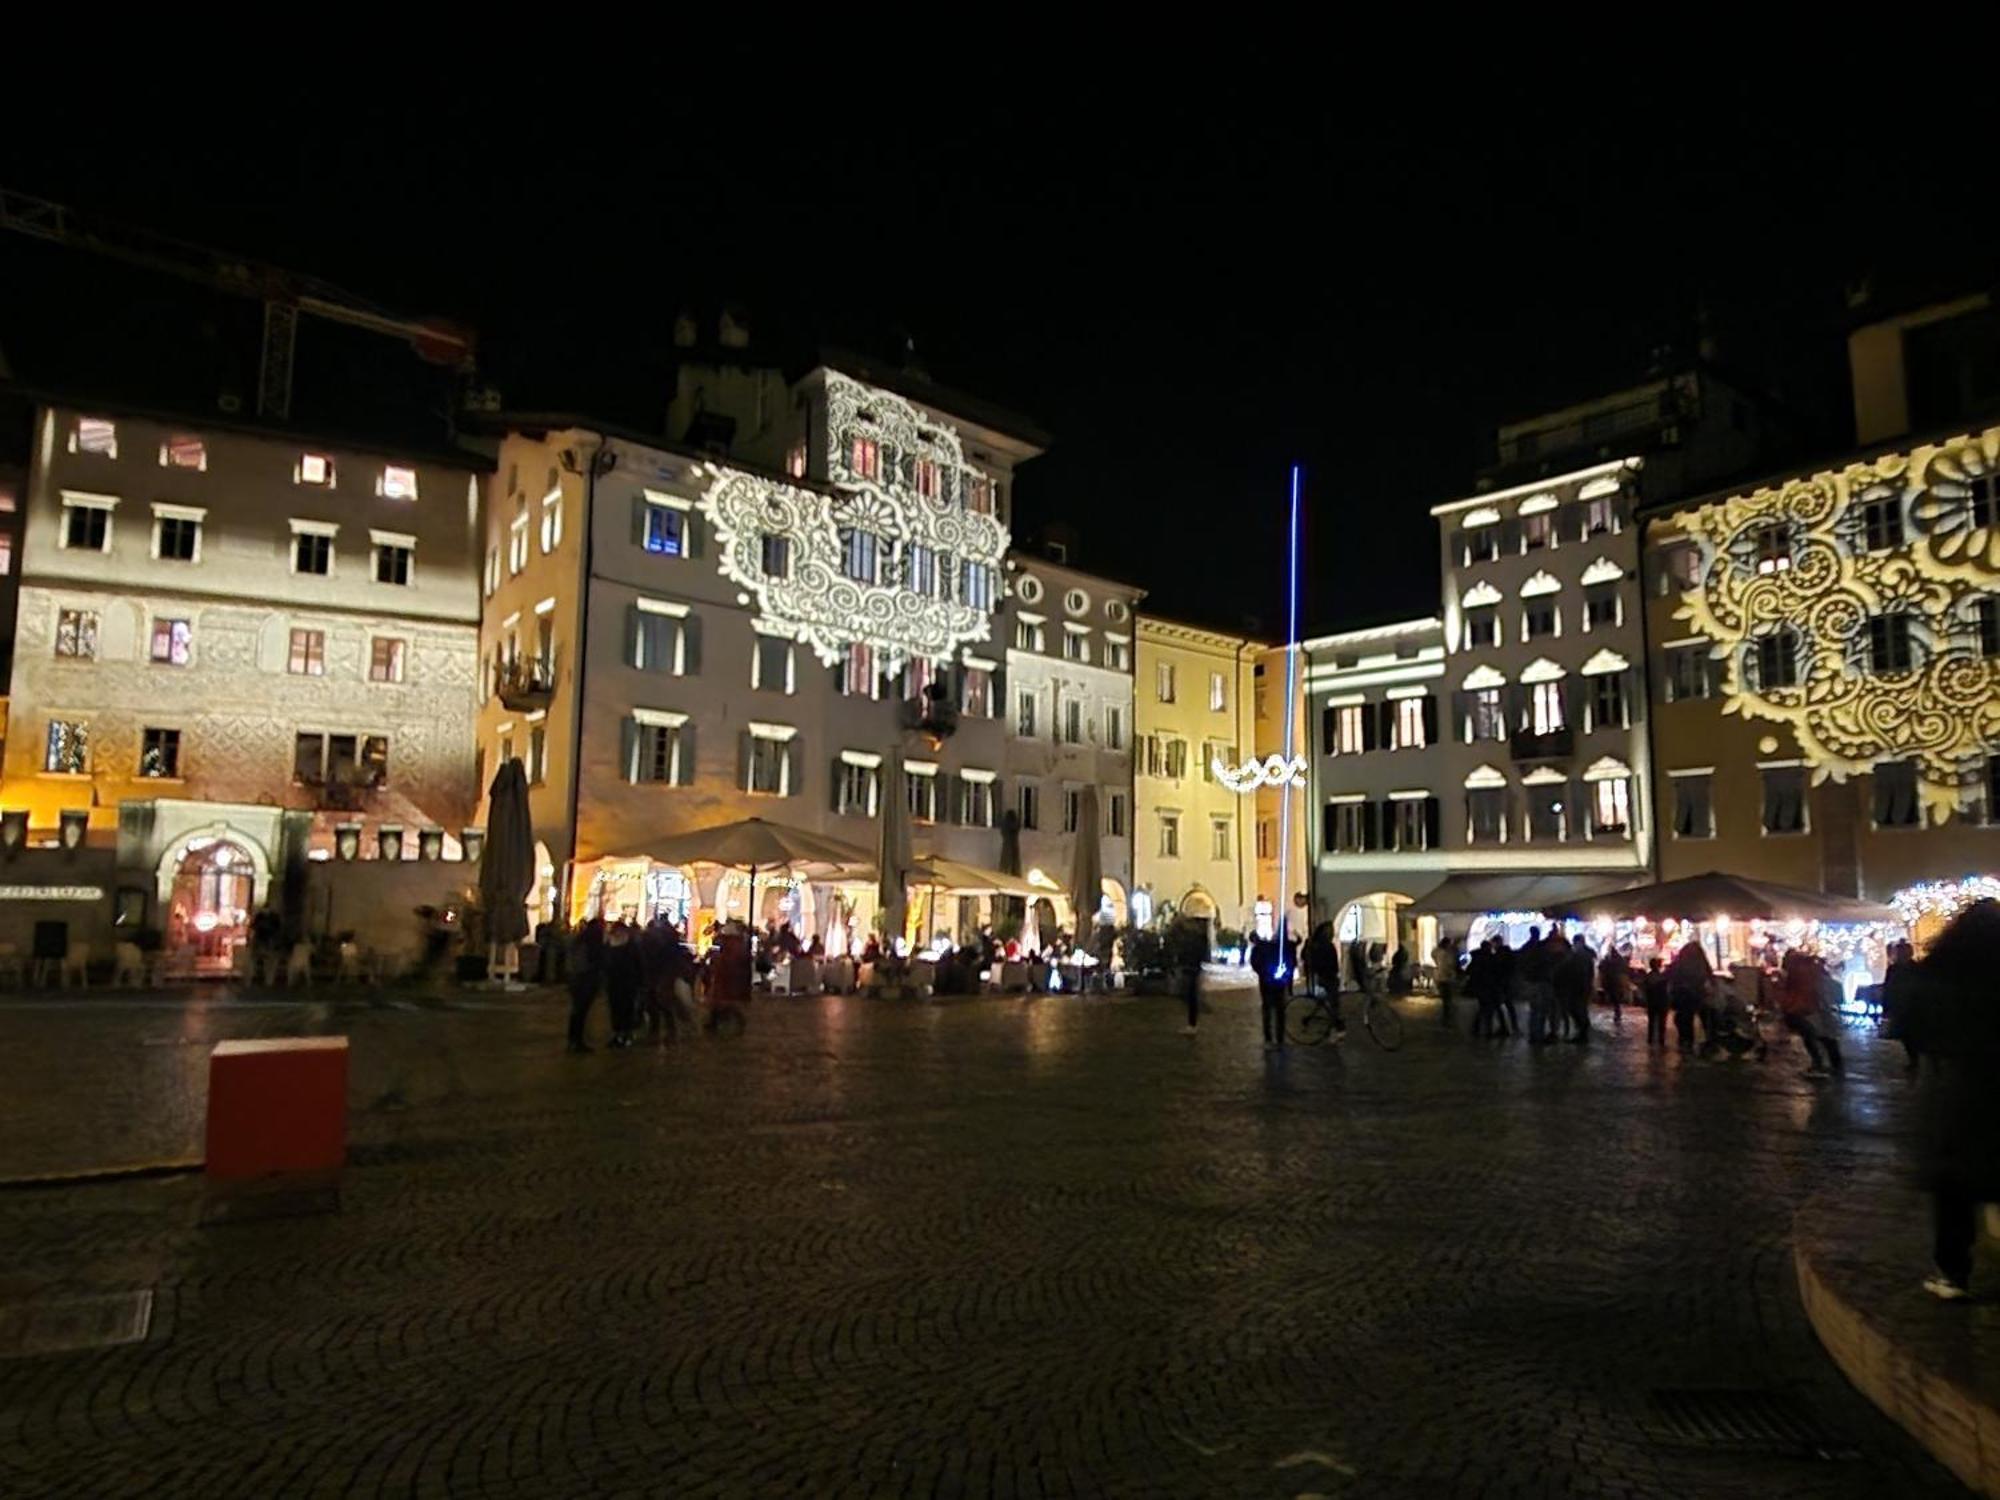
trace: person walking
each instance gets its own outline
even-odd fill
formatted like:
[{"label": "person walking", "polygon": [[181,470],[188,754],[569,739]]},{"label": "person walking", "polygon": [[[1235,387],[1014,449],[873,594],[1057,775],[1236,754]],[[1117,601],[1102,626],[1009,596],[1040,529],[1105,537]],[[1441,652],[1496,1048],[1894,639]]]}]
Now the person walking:
[{"label": "person walking", "polygon": [[1551,975],[1555,957],[1539,926],[1530,927],[1526,942],[1514,954],[1514,972],[1529,1011],[1528,1033],[1530,1045],[1542,1045],[1554,1039],[1550,1034],[1553,997]]},{"label": "person walking", "polygon": [[1454,1002],[1460,985],[1460,956],[1457,943],[1442,933],[1432,952],[1433,982],[1440,1001],[1440,1025],[1448,1029],[1452,1027]]},{"label": "person walking", "polygon": [[748,928],[733,919],[723,926],[709,955],[708,986],[709,1011],[707,1027],[712,1034],[727,1029],[742,1031],[752,991],[753,967]]},{"label": "person walking", "polygon": [[1598,966],[1599,987],[1613,1014],[1615,1030],[1622,1030],[1622,1010],[1631,994],[1632,970],[1627,952],[1607,943],[1604,955]]},{"label": "person walking", "polygon": [[567,982],[571,1000],[568,1028],[568,1050],[572,1053],[586,1053],[593,1050],[585,1039],[588,1016],[603,977],[604,924],[601,917],[593,917],[578,929],[572,939],[567,965]]},{"label": "person walking", "polygon": [[1252,941],[1249,951],[1249,961],[1259,987],[1264,1047],[1268,1049],[1282,1049],[1285,1045],[1285,1014],[1289,996],[1293,965],[1292,944],[1275,936],[1259,936]]},{"label": "person walking", "polygon": [[1888,963],[1882,988],[1883,1031],[1885,1036],[1902,1042],[1907,1061],[1907,1072],[1916,1073],[1921,1055],[1908,1023],[1918,972],[1912,945],[1906,940],[1900,940],[1890,946]]},{"label": "person walking", "polygon": [[1777,1003],[1785,1026],[1801,1039],[1808,1056],[1807,1077],[1841,1076],[1843,1069],[1838,1043],[1831,1034],[1823,1034],[1820,1027],[1824,972],[1817,959],[1800,949],[1794,949],[1786,953],[1782,961],[1778,986]]},{"label": "person walking", "polygon": [[1551,938],[1556,951],[1556,960],[1551,977],[1558,1009],[1570,1024],[1568,1039],[1573,1044],[1588,1044],[1591,1037],[1589,1006],[1597,965],[1589,949],[1581,942],[1571,943],[1558,933]]},{"label": "person walking", "polygon": [[1695,1017],[1704,1007],[1714,972],[1697,939],[1690,939],[1676,954],[1667,972],[1670,1005],[1673,1012],[1680,1052],[1687,1054],[1695,1051]]},{"label": "person walking", "polygon": [[1647,1018],[1647,1045],[1663,1047],[1667,1045],[1666,1028],[1670,1005],[1668,978],[1658,954],[1649,958],[1646,971],[1641,982],[1641,991]]},{"label": "person walking", "polygon": [[1312,931],[1304,947],[1302,958],[1308,994],[1316,991],[1337,998],[1341,988],[1341,957],[1332,922],[1322,921]]},{"label": "person walking", "polygon": [[1946,928],[1918,968],[1907,1017],[1922,1056],[1931,1060],[1922,1077],[1923,1176],[1933,1200],[1933,1273],[1922,1285],[1945,1301],[1968,1297],[1979,1205],[2000,1203],[2000,1008],[1993,995],[1994,975],[2000,971],[2000,904],[1988,899],[1972,903]]},{"label": "person walking", "polygon": [[604,952],[604,979],[613,1030],[609,1045],[613,1049],[629,1049],[634,1043],[639,997],[644,978],[640,949],[633,926],[621,920],[607,931]]}]

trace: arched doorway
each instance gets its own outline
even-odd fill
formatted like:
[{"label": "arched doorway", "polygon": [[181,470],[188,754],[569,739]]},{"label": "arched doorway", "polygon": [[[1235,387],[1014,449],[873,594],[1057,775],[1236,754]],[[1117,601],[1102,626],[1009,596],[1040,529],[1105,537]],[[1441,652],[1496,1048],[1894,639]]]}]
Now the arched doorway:
[{"label": "arched doorway", "polygon": [[1100,913],[1106,904],[1110,908],[1112,924],[1122,928],[1127,922],[1129,910],[1124,890],[1120,882],[1107,877],[1101,880],[1102,894]]},{"label": "arched doorway", "polygon": [[1413,965],[1427,962],[1430,948],[1435,946],[1438,928],[1434,918],[1413,916],[1406,911],[1413,898],[1401,893],[1382,891],[1358,896],[1342,907],[1335,922],[1335,939],[1344,946],[1359,939],[1371,949],[1380,943],[1384,962],[1392,958],[1398,948],[1407,948]]},{"label": "arched doorway", "polygon": [[198,975],[227,975],[233,972],[236,950],[248,942],[250,918],[257,906],[258,864],[244,844],[223,836],[203,835],[187,839],[173,874],[167,897],[164,946],[177,967],[190,968]]}]

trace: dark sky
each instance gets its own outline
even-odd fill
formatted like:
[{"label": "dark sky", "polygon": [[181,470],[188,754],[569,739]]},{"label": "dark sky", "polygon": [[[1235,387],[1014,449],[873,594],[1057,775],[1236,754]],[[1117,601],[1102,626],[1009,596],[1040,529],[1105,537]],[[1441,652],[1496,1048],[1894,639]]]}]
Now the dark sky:
[{"label": "dark sky", "polygon": [[0,145],[0,183],[318,274],[409,312],[448,312],[478,325],[493,377],[510,398],[658,421],[675,309],[729,299],[752,308],[757,327],[884,352],[910,338],[931,377],[1027,413],[1057,439],[1017,487],[1022,528],[1059,518],[1082,532],[1084,565],[1145,584],[1161,612],[1229,624],[1282,611],[1282,518],[1287,464],[1307,465],[1309,624],[1319,628],[1435,606],[1435,539],[1427,505],[1470,492],[1483,430],[1637,374],[1659,344],[1689,345],[1698,308],[1729,359],[1803,410],[1811,442],[1840,441],[1842,287],[1856,276],[1950,287],[1997,281],[1991,116],[1971,91],[1852,79],[1856,60],[1787,55],[1721,78],[1702,57],[1641,64],[1611,47],[1540,69],[1489,56],[1463,67],[1408,52],[1292,67],[1282,44],[1049,62],[1046,48],[968,60],[857,50],[868,84],[831,82],[825,51],[790,63],[709,48],[651,68],[610,44],[476,75],[459,98],[432,77],[392,98],[336,68],[259,103],[134,77],[125,114],[62,107],[68,83],[22,84],[14,117],[63,119]]}]

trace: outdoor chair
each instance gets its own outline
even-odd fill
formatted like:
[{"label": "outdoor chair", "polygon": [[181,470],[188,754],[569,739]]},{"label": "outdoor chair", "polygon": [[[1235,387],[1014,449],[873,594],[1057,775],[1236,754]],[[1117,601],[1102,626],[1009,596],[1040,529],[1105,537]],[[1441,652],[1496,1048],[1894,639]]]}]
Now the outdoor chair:
[{"label": "outdoor chair", "polygon": [[15,988],[20,988],[24,980],[24,968],[18,945],[13,943],[0,943],[0,984]]},{"label": "outdoor chair", "polygon": [[117,942],[114,946],[114,968],[112,983],[117,988],[138,988],[144,986],[147,980],[145,955],[136,943],[127,940]]},{"label": "outdoor chair", "polygon": [[299,986],[310,988],[312,983],[311,958],[311,945],[302,941],[292,945],[285,968],[285,983],[287,988]]},{"label": "outdoor chair", "polygon": [[90,945],[80,940],[72,940],[68,946],[60,967],[60,983],[62,988],[67,989],[73,980],[79,988],[89,988],[88,967],[90,960]]}]

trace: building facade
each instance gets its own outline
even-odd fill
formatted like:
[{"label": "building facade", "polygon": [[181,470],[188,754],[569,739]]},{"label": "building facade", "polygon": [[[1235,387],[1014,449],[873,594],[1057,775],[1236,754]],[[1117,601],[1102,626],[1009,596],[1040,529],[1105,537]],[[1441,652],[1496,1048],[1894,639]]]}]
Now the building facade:
[{"label": "building facade", "polygon": [[1251,639],[1141,614],[1136,635],[1133,867],[1135,919],[1185,914],[1224,928],[1247,930],[1253,922],[1255,901],[1270,894],[1258,875],[1258,792],[1239,789],[1229,775],[1256,754],[1256,672],[1269,648]]},{"label": "building facade", "polygon": [[[660,863],[651,849],[669,835],[754,815],[825,833],[874,851],[883,800],[899,796],[913,819],[915,849],[990,867],[1000,864],[1006,757],[1004,658],[994,635],[1006,583],[1007,491],[1014,467],[1038,448],[822,367],[775,391],[752,381],[776,415],[756,429],[758,446],[780,452],[789,472],[775,473],[694,449],[564,418],[514,421],[502,443],[484,540],[483,639],[486,679],[477,732],[484,766],[518,755],[527,766],[532,814],[544,857],[538,899],[551,911],[563,889],[572,915],[603,910],[697,922],[707,913],[747,916],[747,880]],[[852,892],[779,881],[760,883],[756,915],[843,937],[866,929],[873,905]],[[949,910],[918,919],[947,930],[957,924]],[[900,784],[888,784],[891,753],[904,757]]]},{"label": "building facade", "polygon": [[1640,459],[1618,459],[1434,507],[1441,526],[1444,669],[1437,712],[1445,769],[1439,832],[1453,872],[1471,874],[1570,875],[1582,886],[1641,876],[1651,865],[1654,828],[1645,717],[1643,619],[1637,575],[1639,532],[1633,521]]},{"label": "building facade", "polygon": [[1444,840],[1461,804],[1456,760],[1443,741],[1451,715],[1443,621],[1434,616],[1320,637],[1303,643],[1306,695],[1315,732],[1311,738],[1308,800],[1318,813],[1313,833],[1313,923],[1333,922],[1339,941],[1381,942],[1388,952],[1404,946],[1427,958],[1436,936],[1434,924],[1405,910],[1439,884],[1452,869]]},{"label": "building facade", "polygon": [[151,865],[152,909],[142,918],[176,943],[195,922],[219,950],[286,864],[331,854],[343,826],[373,855],[388,829],[396,853],[414,859],[427,829],[455,844],[475,805],[472,726],[477,664],[477,463],[469,457],[397,453],[113,411],[42,407],[20,520],[18,626],[0,807],[26,813],[29,842],[53,838],[67,815]]},{"label": "building facade", "polygon": [[[1006,719],[1006,770],[1011,809],[1018,821],[1019,860],[1032,881],[1036,872],[1068,889],[1078,836],[1088,836],[1080,794],[1085,787],[1097,787],[1098,831],[1103,883],[1096,915],[1121,925],[1130,919],[1134,838],[1134,677],[1136,609],[1143,591],[1022,550],[1009,556],[1009,590],[1004,612]],[[1054,912],[1066,924],[1082,915]]]}]

